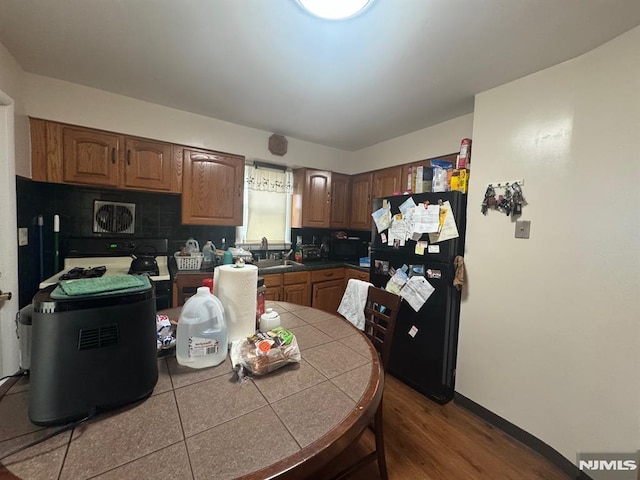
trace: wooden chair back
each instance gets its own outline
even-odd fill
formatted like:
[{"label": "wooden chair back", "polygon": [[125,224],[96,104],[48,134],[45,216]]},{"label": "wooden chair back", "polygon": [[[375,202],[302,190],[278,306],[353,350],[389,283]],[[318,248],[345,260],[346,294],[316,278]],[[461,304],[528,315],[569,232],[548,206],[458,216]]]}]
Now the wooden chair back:
[{"label": "wooden chair back", "polygon": [[364,332],[376,348],[380,355],[382,364],[386,371],[388,367],[389,358],[391,347],[391,342],[402,297],[377,287],[369,286],[368,293],[365,309],[365,323]]}]

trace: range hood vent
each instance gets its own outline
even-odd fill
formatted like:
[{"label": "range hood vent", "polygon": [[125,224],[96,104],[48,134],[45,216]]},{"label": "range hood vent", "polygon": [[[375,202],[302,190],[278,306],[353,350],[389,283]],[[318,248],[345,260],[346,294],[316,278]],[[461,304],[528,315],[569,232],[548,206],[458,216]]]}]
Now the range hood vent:
[{"label": "range hood vent", "polygon": [[94,200],[93,219],[93,233],[107,233],[130,234],[135,233],[135,204],[127,203],[102,201]]}]

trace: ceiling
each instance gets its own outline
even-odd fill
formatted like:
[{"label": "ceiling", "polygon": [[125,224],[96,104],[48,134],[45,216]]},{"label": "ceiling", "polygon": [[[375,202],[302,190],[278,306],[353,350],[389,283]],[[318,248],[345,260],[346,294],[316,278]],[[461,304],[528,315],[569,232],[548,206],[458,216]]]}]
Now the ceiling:
[{"label": "ceiling", "polygon": [[0,42],[12,53],[24,70],[231,122],[350,151],[356,150],[472,112],[475,94],[580,55],[640,24],[640,1],[636,0],[376,0],[364,13],[349,20],[332,22],[311,17],[291,0],[1,0],[0,5]]}]

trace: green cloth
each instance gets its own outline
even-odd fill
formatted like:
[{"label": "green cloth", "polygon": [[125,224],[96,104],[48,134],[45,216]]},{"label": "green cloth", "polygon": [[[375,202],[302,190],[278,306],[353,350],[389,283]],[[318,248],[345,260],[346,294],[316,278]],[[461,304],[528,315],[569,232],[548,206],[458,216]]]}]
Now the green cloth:
[{"label": "green cloth", "polygon": [[149,279],[146,275],[115,275],[92,278],[86,278],[66,280],[60,281],[55,289],[51,292],[51,298],[58,299],[70,298],[84,296],[107,295],[113,293],[133,293],[147,289],[151,287]]}]

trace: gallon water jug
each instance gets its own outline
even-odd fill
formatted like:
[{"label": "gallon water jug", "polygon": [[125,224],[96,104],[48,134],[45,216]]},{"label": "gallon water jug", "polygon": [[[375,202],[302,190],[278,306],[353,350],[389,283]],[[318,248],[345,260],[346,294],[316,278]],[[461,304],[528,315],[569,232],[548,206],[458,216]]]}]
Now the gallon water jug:
[{"label": "gallon water jug", "polygon": [[207,241],[202,249],[203,257],[203,266],[212,266],[215,262],[215,252],[214,254],[215,247],[211,241]]},{"label": "gallon water jug", "polygon": [[198,253],[200,252],[200,248],[198,243],[196,239],[191,238],[190,237],[186,243],[186,252],[192,254]]},{"label": "gallon water jug", "polygon": [[197,293],[188,299],[182,308],[177,328],[176,351],[176,358],[179,364],[193,368],[203,368],[217,365],[224,361],[227,355],[228,341],[227,327],[224,317],[224,309],[219,299],[210,292],[207,286],[197,288]]}]

